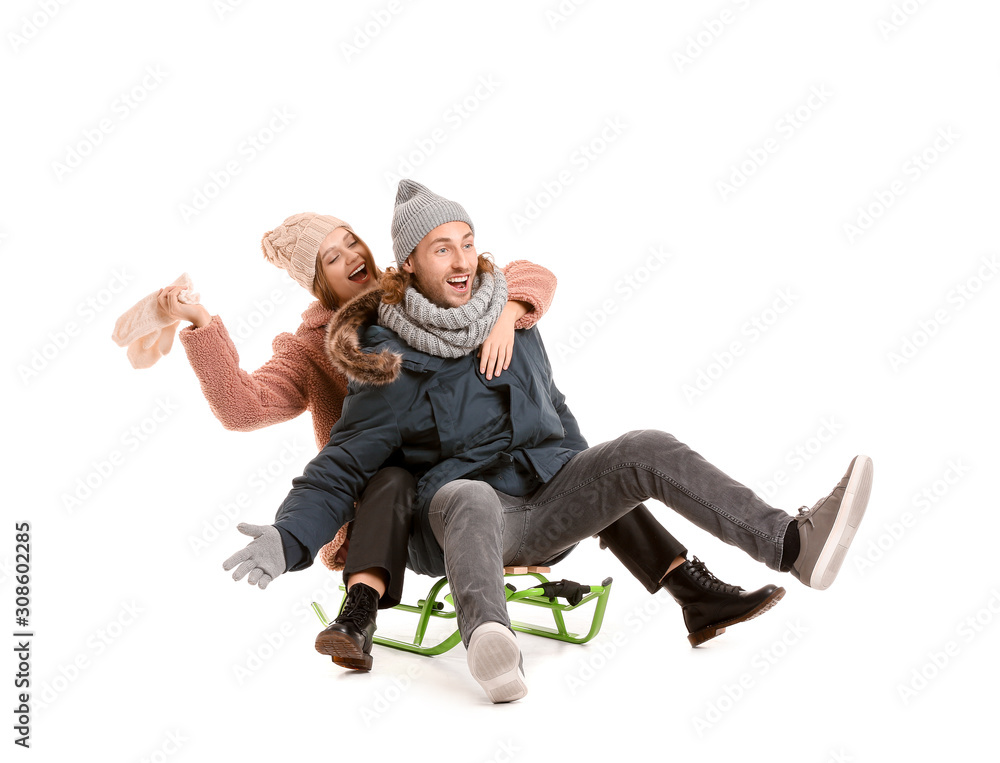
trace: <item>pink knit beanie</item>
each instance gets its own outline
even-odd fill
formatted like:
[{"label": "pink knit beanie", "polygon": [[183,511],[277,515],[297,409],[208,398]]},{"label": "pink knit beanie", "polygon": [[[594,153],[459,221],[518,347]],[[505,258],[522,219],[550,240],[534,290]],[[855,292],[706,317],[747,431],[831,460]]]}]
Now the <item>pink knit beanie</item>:
[{"label": "pink knit beanie", "polygon": [[303,213],[290,216],[277,228],[264,234],[261,242],[262,250],[266,259],[278,267],[286,270],[293,279],[315,296],[313,290],[316,262],[320,244],[330,232],[339,227],[343,227],[353,232],[349,224],[335,217],[310,213]]}]

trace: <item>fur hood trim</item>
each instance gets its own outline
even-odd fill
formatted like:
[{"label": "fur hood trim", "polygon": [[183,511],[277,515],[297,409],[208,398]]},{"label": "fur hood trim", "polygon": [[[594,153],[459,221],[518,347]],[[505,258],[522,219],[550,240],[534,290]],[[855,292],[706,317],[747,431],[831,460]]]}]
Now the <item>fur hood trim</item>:
[{"label": "fur hood trim", "polygon": [[383,293],[382,289],[375,289],[359,295],[342,306],[333,316],[327,328],[325,347],[333,365],[352,381],[370,385],[381,386],[392,383],[398,377],[403,356],[387,349],[377,352],[366,352],[361,349],[358,337],[359,329],[377,323],[379,306]]}]

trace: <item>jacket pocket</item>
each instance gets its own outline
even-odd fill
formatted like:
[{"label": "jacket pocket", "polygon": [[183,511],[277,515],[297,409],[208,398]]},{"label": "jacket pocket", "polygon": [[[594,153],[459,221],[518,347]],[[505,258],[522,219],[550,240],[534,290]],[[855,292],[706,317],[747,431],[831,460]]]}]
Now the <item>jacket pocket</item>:
[{"label": "jacket pocket", "polygon": [[484,394],[471,385],[453,387],[440,384],[427,390],[427,396],[435,421],[443,458],[448,458],[498,440],[506,441],[509,416],[504,396],[496,393]]}]

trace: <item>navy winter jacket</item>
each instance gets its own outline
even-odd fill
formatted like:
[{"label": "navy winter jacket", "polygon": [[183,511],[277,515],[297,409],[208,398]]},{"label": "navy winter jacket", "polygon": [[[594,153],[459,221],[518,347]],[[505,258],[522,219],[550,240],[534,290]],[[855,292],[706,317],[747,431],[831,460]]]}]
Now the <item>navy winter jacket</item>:
[{"label": "navy winter jacket", "polygon": [[329,443],[307,466],[280,507],[274,524],[308,549],[308,556],[290,569],[307,568],[320,549],[354,513],[354,504],[371,478],[384,465],[403,466],[417,477],[416,513],[409,549],[409,566],[419,573],[444,575],[443,552],[434,537],[428,519],[428,505],[439,487],[459,478],[480,479],[509,495],[524,496],[549,480],[587,444],[553,380],[549,360],[536,329],[517,330],[514,356],[508,369],[490,381],[479,370],[475,352],[454,360],[436,357],[415,350],[390,330],[373,324],[381,291],[372,291],[341,307],[328,330],[327,348],[335,364],[352,380],[341,417],[332,430]]}]

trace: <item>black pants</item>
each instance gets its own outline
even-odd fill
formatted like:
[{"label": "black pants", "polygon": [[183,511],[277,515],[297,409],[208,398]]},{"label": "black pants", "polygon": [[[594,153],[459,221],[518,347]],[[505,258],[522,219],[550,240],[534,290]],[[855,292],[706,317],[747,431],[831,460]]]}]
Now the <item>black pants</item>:
[{"label": "black pants", "polygon": [[345,586],[351,573],[374,568],[382,570],[387,575],[386,590],[379,602],[379,609],[390,608],[400,603],[405,572],[416,484],[412,475],[402,468],[388,467],[379,471],[368,484],[358,503],[355,518],[349,525],[348,535],[349,545],[344,571]]},{"label": "black pants", "polygon": [[[387,577],[386,590],[379,603],[379,609],[390,608],[400,603],[406,566],[416,482],[410,473],[398,467],[389,467],[379,471],[369,483],[359,502],[355,518],[349,527],[349,546],[344,572],[345,583],[352,573],[374,568],[383,571]],[[659,590],[659,583],[674,558],[687,555],[687,549],[663,527],[642,503],[599,533],[601,543],[611,551],[651,594]]]}]

